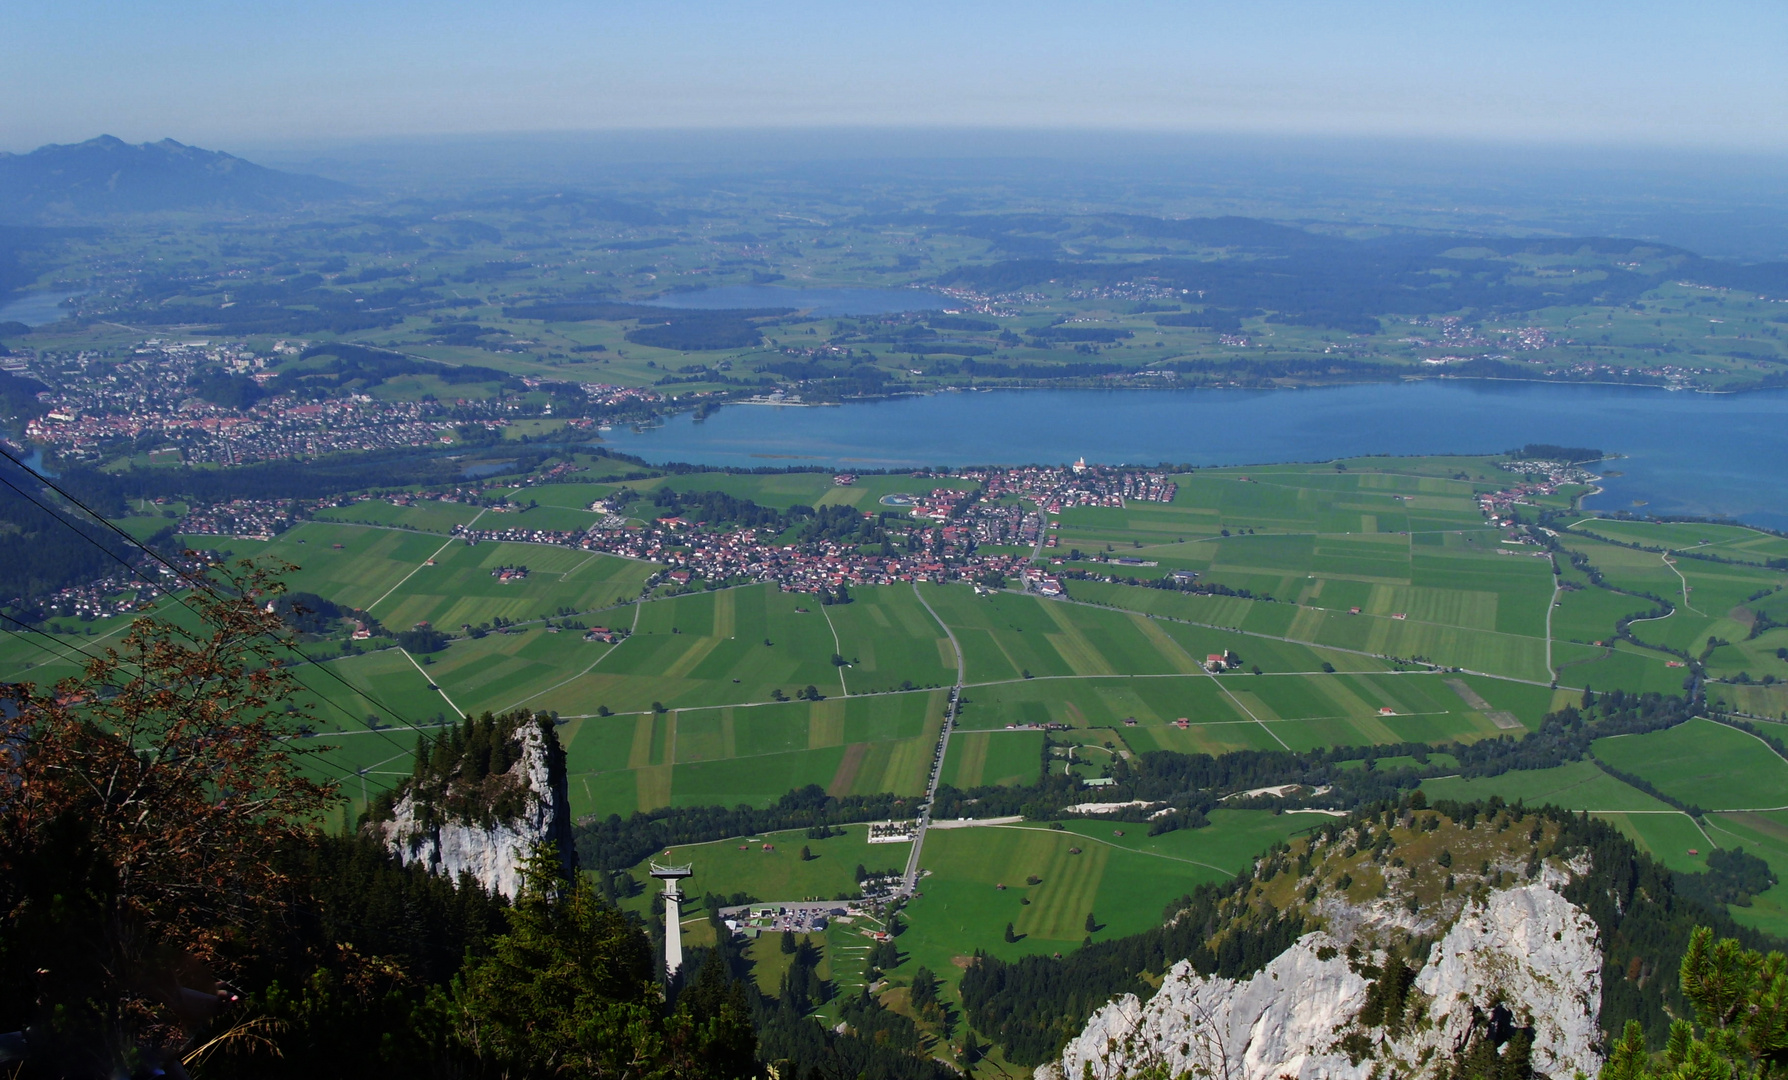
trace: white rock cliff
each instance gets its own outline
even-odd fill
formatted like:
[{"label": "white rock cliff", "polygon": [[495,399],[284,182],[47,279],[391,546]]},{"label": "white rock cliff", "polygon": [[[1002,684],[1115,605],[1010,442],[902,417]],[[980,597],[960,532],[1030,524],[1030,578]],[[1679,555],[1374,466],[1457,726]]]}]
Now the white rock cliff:
[{"label": "white rock cliff", "polygon": [[[1353,970],[1343,951],[1348,943],[1323,932],[1309,933],[1252,977],[1239,981],[1201,976],[1183,961],[1173,967],[1146,1006],[1132,994],[1113,1001],[1093,1015],[1083,1032],[1067,1045],[1061,1060],[1038,1069],[1037,1080],[1115,1080],[1161,1065],[1171,1078],[1189,1074],[1204,1080],[1362,1080],[1391,1066],[1400,1077],[1431,1076],[1445,1069],[1495,1003],[1510,1009],[1515,1025],[1533,1028],[1532,1068],[1557,1080],[1568,1080],[1579,1070],[1593,1076],[1601,1063],[1594,1049],[1600,1007],[1602,958],[1595,924],[1585,913],[1544,883],[1493,892],[1483,904],[1468,905],[1418,973],[1414,985],[1426,1007],[1425,1017],[1396,1035],[1360,1028],[1356,1020],[1367,997],[1369,981]],[[1351,1033],[1369,1039],[1372,1049],[1355,1064],[1340,1042]]]},{"label": "white rock cliff", "polygon": [[507,773],[526,786],[524,810],[512,819],[484,823],[450,820],[424,824],[413,792],[396,802],[392,819],[376,825],[386,846],[405,863],[420,862],[436,873],[455,879],[462,873],[468,873],[486,887],[513,898],[520,888],[519,867],[540,843],[553,843],[563,852],[569,852],[569,812],[564,790],[554,783],[549,737],[537,723],[522,723],[515,733],[522,755]]}]

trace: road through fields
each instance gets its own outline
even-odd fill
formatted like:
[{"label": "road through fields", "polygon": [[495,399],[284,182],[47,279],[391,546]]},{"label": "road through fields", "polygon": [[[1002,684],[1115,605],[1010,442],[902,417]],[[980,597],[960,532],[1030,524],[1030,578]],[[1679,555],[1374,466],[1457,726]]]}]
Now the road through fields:
[{"label": "road through fields", "polygon": [[942,629],[950,642],[957,659],[957,678],[950,692],[946,715],[928,780],[925,797],[920,809],[902,887],[903,894],[909,896],[915,891],[920,868],[920,859],[926,831],[930,823],[931,812],[946,756],[948,744],[955,723],[961,693],[965,680],[966,667],[964,654],[951,628],[937,614],[923,595],[916,581],[913,586],[916,597]]}]

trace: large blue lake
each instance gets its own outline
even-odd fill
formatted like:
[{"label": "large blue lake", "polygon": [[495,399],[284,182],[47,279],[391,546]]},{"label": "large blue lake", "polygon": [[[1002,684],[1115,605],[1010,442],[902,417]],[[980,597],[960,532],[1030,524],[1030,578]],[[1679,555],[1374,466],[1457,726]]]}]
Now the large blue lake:
[{"label": "large blue lake", "polygon": [[1494,453],[1532,441],[1598,447],[1621,455],[1591,507],[1655,514],[1725,516],[1788,531],[1788,392],[1716,395],[1637,388],[1455,380],[1280,391],[1224,390],[1152,391],[1047,390],[950,393],[830,407],[727,406],[701,422],[684,413],[653,429],[609,431],[609,446],[650,460],[750,467],[814,464],[856,468],[1066,462],[1082,456],[1095,463],[1263,464],[1371,454]]},{"label": "large blue lake", "polygon": [[0,305],[0,322],[16,321],[33,327],[59,321],[69,313],[59,305],[71,295],[63,292],[28,292],[13,294]]}]

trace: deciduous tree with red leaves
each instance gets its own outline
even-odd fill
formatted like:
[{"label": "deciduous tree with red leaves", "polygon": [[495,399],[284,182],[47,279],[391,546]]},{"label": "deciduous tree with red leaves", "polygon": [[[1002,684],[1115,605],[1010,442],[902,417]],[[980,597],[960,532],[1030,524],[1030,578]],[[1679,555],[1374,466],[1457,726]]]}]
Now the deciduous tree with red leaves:
[{"label": "deciduous tree with red leaves", "polygon": [[245,564],[213,570],[194,589],[136,620],[118,645],[94,652],[83,673],[46,689],[27,683],[0,687],[0,1005],[6,1015],[28,1015],[32,1057],[73,1075],[135,1071],[160,1059],[172,1066],[231,996],[231,978],[252,961],[261,938],[283,917],[289,885],[276,852],[309,841],[334,792],[304,767],[309,748],[298,738],[307,718],[290,665],[289,631],[267,605],[283,588],[276,575],[290,568]]}]

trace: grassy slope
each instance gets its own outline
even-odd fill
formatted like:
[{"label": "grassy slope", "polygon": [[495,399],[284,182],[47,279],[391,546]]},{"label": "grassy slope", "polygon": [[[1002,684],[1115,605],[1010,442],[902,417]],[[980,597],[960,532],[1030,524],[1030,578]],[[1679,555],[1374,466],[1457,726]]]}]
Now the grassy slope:
[{"label": "grassy slope", "polygon": [[1696,719],[1663,731],[1597,740],[1592,752],[1615,767],[1647,779],[1663,792],[1690,804],[1713,810],[1743,810],[1781,807],[1788,802],[1788,763],[1754,736],[1706,720]]}]

